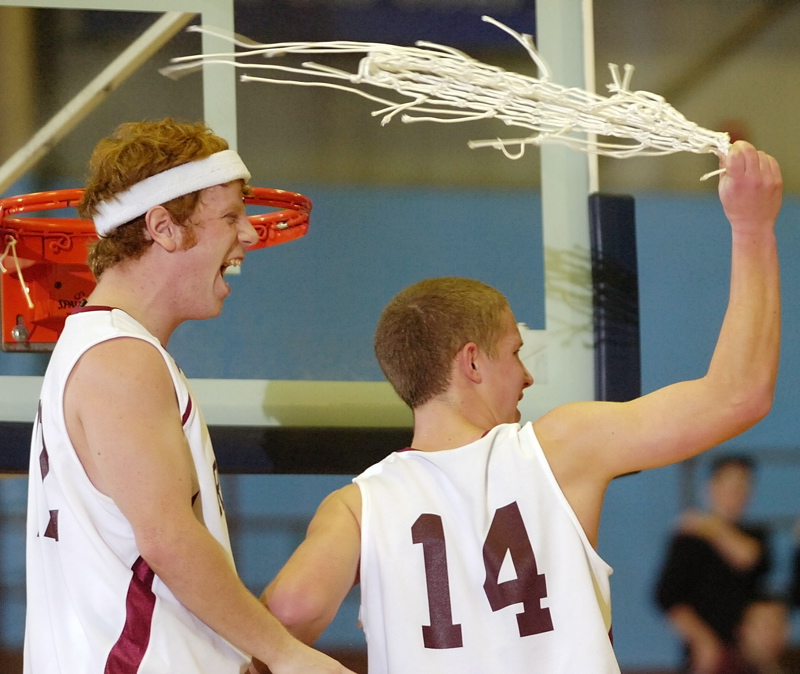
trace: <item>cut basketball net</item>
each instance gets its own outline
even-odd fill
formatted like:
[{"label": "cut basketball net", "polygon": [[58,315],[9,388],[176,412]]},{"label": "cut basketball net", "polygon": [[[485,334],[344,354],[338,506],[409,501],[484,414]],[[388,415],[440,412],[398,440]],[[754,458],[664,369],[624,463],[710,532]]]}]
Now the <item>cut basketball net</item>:
[{"label": "cut basketball net", "polygon": [[[682,152],[727,154],[731,142],[727,133],[710,131],[691,122],[655,93],[629,90],[633,67],[627,64],[621,74],[617,65],[609,64],[613,83],[607,85],[611,95],[606,97],[577,88],[551,83],[548,68],[538,53],[531,36],[517,32],[486,15],[482,19],[507,32],[524,47],[538,68],[539,78],[525,76],[479,62],[458,50],[430,42],[417,42],[414,48],[387,44],[340,41],[261,44],[211,28],[192,26],[188,30],[216,35],[243,49],[231,53],[205,54],[174,58],[171,65],[160,72],[175,79],[209,63],[281,73],[282,77],[243,75],[240,80],[339,89],[355,93],[384,106],[372,112],[385,125],[398,115],[404,123],[421,122],[455,123],[497,118],[509,126],[532,130],[534,134],[524,137],[470,141],[469,148],[494,147],[513,160],[523,156],[527,147],[556,142],[579,150],[618,158],[661,155]],[[297,67],[242,60],[249,58],[272,58],[295,54],[365,54],[354,73],[308,61]],[[397,102],[358,89],[364,85],[393,90],[410,100]],[[722,171],[705,174],[703,180]]]}]

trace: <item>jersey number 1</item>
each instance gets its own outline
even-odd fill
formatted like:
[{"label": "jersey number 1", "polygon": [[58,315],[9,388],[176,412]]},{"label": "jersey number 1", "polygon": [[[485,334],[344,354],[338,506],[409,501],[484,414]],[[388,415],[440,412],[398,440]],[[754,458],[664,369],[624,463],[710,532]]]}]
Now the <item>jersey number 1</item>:
[{"label": "jersey number 1", "polygon": [[[554,630],[549,609],[541,606],[541,600],[547,596],[545,575],[538,573],[535,557],[517,503],[512,503],[496,510],[483,547],[483,558],[486,576],[483,588],[493,612],[514,604],[522,603],[523,611],[517,615],[519,633],[522,637]],[[437,649],[458,648],[463,646],[461,625],[453,623],[445,540],[441,516],[427,513],[419,516],[412,527],[412,542],[422,545],[431,625],[422,627],[425,648]],[[500,582],[499,575],[506,552],[510,554],[517,574],[516,578]]]}]

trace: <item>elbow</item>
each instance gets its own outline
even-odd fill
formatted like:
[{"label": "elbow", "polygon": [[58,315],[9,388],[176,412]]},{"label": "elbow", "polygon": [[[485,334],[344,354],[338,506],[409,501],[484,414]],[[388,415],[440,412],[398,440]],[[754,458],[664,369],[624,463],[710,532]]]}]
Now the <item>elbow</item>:
[{"label": "elbow", "polygon": [[313,602],[309,600],[304,593],[282,588],[276,588],[266,603],[273,615],[287,628],[298,627],[318,616]]},{"label": "elbow", "polygon": [[166,539],[155,536],[147,536],[140,533],[136,538],[137,546],[140,555],[156,575],[166,581],[169,576],[170,562],[174,565],[177,558],[178,560],[177,552],[169,543]]},{"label": "elbow", "polygon": [[[154,519],[143,524],[139,522],[134,528],[136,544],[140,555],[154,572],[169,586],[175,583],[180,584],[186,576],[196,555],[210,536],[207,531],[193,515],[182,522],[178,517],[172,522],[157,521]],[[197,537],[198,531],[202,536]]]},{"label": "elbow", "polygon": [[737,406],[736,415],[743,420],[747,428],[754,426],[766,417],[771,410],[774,398],[774,385],[765,385],[759,388],[755,387],[750,392],[746,399]]},{"label": "elbow", "polygon": [[753,552],[747,551],[730,560],[730,565],[739,572],[745,573],[755,568],[760,558],[760,552],[758,551]]},{"label": "elbow", "polygon": [[318,597],[309,586],[302,587],[283,585],[278,584],[272,587],[268,593],[262,599],[272,613],[286,628],[295,637],[308,644],[312,644],[334,617],[329,612],[322,597]]},{"label": "elbow", "polygon": [[774,398],[772,391],[770,391],[769,395],[765,396],[760,402],[758,408],[754,411],[755,423],[759,422],[767,416],[771,411]]},{"label": "elbow", "polygon": [[729,437],[733,437],[756,425],[768,415],[772,407],[774,396],[774,382],[760,384],[752,383],[738,394],[728,391],[726,397],[728,403],[719,409],[724,410],[723,418],[727,420],[725,424],[730,430]]}]

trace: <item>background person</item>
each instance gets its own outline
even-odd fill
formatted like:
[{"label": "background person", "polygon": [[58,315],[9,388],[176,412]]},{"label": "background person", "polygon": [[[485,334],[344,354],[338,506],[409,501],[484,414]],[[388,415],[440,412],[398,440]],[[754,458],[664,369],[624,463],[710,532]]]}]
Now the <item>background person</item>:
[{"label": "background person", "polygon": [[736,638],[734,647],[728,649],[722,663],[717,669],[716,674],[796,674],[800,671],[796,654],[791,653],[789,641],[791,629],[789,609],[789,605],[781,596],[764,594],[755,597],[744,608],[741,619],[735,630]]},{"label": "background person", "polygon": [[670,542],[666,558],[657,582],[656,600],[671,626],[685,644],[687,659],[686,666],[698,673],[716,672],[725,650],[734,646],[736,629],[746,605],[760,592],[771,564],[767,529],[743,521],[752,490],[753,461],[743,456],[718,457],[713,463],[706,487],[707,511],[691,510],[682,515],[677,529]]}]

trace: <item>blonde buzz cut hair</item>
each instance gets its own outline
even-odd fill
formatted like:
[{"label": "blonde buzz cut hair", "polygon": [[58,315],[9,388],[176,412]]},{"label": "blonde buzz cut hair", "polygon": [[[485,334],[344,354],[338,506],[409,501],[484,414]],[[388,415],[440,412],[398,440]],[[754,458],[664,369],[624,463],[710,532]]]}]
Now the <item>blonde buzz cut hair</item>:
[{"label": "blonde buzz cut hair", "polygon": [[402,400],[413,409],[446,392],[450,382],[453,359],[463,346],[472,341],[491,356],[496,354],[497,342],[503,331],[503,314],[510,309],[507,299],[497,290],[477,280],[454,277],[443,277],[421,281],[405,289],[393,298],[383,311],[378,323],[374,339],[374,347],[377,359],[384,374]]}]

